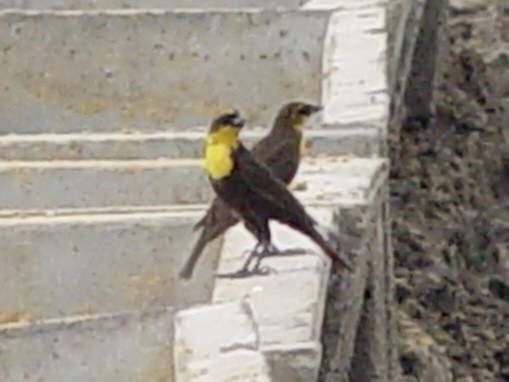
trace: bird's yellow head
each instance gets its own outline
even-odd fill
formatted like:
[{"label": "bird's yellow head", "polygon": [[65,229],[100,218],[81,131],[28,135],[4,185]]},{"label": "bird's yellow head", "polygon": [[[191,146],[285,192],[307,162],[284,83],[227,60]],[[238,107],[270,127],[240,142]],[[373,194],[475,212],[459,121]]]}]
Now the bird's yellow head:
[{"label": "bird's yellow head", "polygon": [[236,146],[239,133],[242,128],[245,124],[245,120],[241,116],[237,110],[232,112],[223,114],[213,120],[207,138],[207,143],[216,144],[220,144],[230,146]]},{"label": "bird's yellow head", "polygon": [[322,110],[322,106],[314,105],[302,102],[292,102],[283,106],[279,113],[277,118],[282,121],[276,125],[285,126],[289,126],[300,132],[308,119],[312,115]]},{"label": "bird's yellow head", "polygon": [[230,113],[225,113],[213,120],[205,143],[204,162],[204,166],[209,176],[213,179],[219,179],[229,175],[233,167],[233,161],[231,157],[231,152],[239,145],[238,136],[242,128],[245,124],[245,120],[240,115],[238,111]]}]

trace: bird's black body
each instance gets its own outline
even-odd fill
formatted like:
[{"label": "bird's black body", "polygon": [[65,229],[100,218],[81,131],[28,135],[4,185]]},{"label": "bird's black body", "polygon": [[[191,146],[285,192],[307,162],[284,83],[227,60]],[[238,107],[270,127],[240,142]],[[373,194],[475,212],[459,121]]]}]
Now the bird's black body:
[{"label": "bird's black body", "polygon": [[[268,167],[272,172],[273,176],[288,184],[293,180],[297,172],[301,158],[302,132],[302,127],[294,124],[304,122],[296,119],[299,108],[306,112],[308,116],[319,111],[320,107],[298,102],[292,102],[282,107],[278,114],[268,135],[255,144],[251,151],[254,158]],[[228,229],[240,221],[240,217],[220,198],[216,197],[202,219],[194,226],[195,230],[202,228],[202,232],[180,274],[182,278],[189,279],[200,256],[207,244],[221,235]]]},{"label": "bird's black body", "polygon": [[316,229],[317,223],[307,213],[302,205],[287,188],[281,180],[275,178],[269,168],[258,162],[241,143],[230,153],[234,163],[233,169],[229,175],[220,179],[210,179],[213,187],[218,196],[241,216],[247,229],[256,237],[260,246],[266,249],[271,247],[271,235],[269,225],[269,220],[275,220],[287,225],[312,239],[333,261],[339,262],[342,266],[349,268],[347,264],[340,258],[338,254],[324,239]]}]

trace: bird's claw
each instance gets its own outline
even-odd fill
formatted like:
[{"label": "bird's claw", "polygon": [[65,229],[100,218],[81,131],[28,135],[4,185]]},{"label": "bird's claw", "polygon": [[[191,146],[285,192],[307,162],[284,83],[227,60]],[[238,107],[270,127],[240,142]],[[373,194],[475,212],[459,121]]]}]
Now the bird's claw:
[{"label": "bird's claw", "polygon": [[248,270],[242,269],[239,270],[235,272],[226,273],[218,274],[216,274],[216,277],[221,278],[227,278],[234,279],[241,278],[245,278],[251,275],[251,274]]},{"label": "bird's claw", "polygon": [[251,270],[245,268],[245,267],[235,272],[219,274],[215,275],[219,278],[229,278],[233,279],[244,278],[252,276],[265,276],[276,273],[278,272],[274,269],[267,266],[257,267]]},{"label": "bird's claw", "polygon": [[257,268],[252,271],[257,273],[255,274],[262,275],[277,274],[277,270],[271,267],[267,266],[262,266],[264,267],[259,267]]}]

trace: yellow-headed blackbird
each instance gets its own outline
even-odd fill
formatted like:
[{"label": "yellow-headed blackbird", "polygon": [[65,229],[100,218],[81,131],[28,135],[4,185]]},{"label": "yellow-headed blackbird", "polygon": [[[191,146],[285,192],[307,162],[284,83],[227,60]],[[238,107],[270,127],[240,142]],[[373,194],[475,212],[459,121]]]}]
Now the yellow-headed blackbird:
[{"label": "yellow-headed blackbird", "polygon": [[[295,176],[301,159],[303,142],[302,131],[308,117],[321,110],[320,106],[299,102],[291,102],[284,105],[279,111],[274,121],[270,133],[262,139],[252,148],[251,153],[256,159],[270,168],[274,176],[282,180],[285,184],[289,184]],[[221,235],[229,228],[238,223],[240,219],[237,214],[228,207],[220,198],[216,197],[203,218],[194,226],[194,230],[202,228],[200,236],[196,242],[190,255],[180,273],[180,277],[186,279],[190,278],[197,262],[207,244]]]},{"label": "yellow-headed blackbird", "polygon": [[287,225],[312,239],[330,258],[341,266],[350,269],[348,265],[317,231],[317,222],[307,214],[303,206],[286,187],[282,181],[273,176],[269,168],[257,161],[238,139],[239,132],[246,122],[236,110],[232,113],[222,115],[213,121],[206,140],[205,153],[205,168],[212,186],[217,195],[241,217],[246,227],[257,238],[257,245],[240,273],[249,273],[249,264],[253,257],[257,258],[257,262],[253,272],[259,271],[259,265],[262,258],[275,253],[275,248],[271,242],[271,234],[268,221],[272,219]]}]

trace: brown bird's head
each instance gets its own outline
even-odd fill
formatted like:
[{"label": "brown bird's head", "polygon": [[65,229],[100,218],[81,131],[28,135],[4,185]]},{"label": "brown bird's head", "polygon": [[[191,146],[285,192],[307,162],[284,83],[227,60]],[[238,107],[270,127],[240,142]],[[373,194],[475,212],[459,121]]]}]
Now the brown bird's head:
[{"label": "brown bird's head", "polygon": [[227,113],[221,115],[213,120],[210,128],[209,133],[214,133],[224,129],[227,130],[234,130],[238,133],[244,126],[246,121],[245,121],[237,110]]},{"label": "brown bird's head", "polygon": [[315,105],[302,102],[291,102],[284,105],[280,110],[273,127],[280,127],[282,128],[291,127],[298,131],[301,131],[304,125],[310,116],[322,110],[322,107],[318,105]]}]

